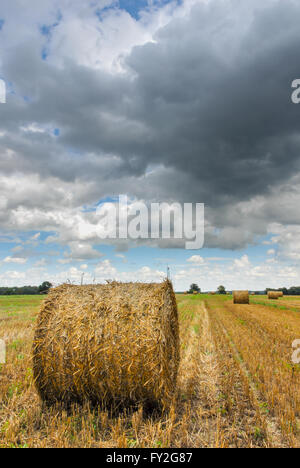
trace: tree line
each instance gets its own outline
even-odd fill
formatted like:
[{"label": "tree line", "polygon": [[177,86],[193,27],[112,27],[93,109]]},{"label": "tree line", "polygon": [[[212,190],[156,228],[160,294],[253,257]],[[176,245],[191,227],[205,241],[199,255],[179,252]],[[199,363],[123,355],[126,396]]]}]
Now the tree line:
[{"label": "tree line", "polygon": [[11,287],[0,287],[0,295],[30,295],[47,294],[52,285],[50,282],[46,281],[39,286],[33,286]]},{"label": "tree line", "polygon": [[[282,291],[284,295],[295,295],[299,296],[300,294],[300,286],[292,286],[294,287],[287,288],[283,287],[283,288],[276,289],[272,288],[266,288],[265,291],[259,291],[255,291],[255,294],[261,294],[265,292],[266,295],[269,291]],[[190,287],[188,293],[193,294],[194,292],[201,293],[201,290],[197,284],[193,283]],[[220,285],[217,289],[217,293],[220,294],[226,294],[226,290],[224,286]]]},{"label": "tree line", "polygon": [[[192,283],[189,290],[187,291],[189,294],[193,294],[194,292],[199,294],[200,292],[201,294],[201,289],[199,287],[196,283]],[[220,285],[217,290],[218,294],[226,294],[226,290],[224,286],[222,285]]]}]

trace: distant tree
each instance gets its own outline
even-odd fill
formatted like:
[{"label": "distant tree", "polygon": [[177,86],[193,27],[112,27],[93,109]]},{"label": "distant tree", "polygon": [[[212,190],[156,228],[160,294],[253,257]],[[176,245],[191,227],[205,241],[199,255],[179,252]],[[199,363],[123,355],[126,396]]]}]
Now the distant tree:
[{"label": "distant tree", "polygon": [[41,294],[46,294],[48,293],[50,288],[53,286],[50,282],[46,281],[42,283],[38,288],[38,292]]},{"label": "distant tree", "polygon": [[35,295],[39,293],[38,288],[37,286],[23,286],[21,287],[0,287],[0,295]]},{"label": "distant tree", "polygon": [[38,286],[33,286],[27,285],[29,286],[13,287],[0,287],[0,296],[3,295],[32,295],[43,294],[47,294],[52,285],[50,282],[46,281],[42,285]]},{"label": "distant tree", "polygon": [[201,291],[201,290],[197,284],[193,283],[194,284],[191,284],[190,288],[189,293],[192,294],[195,292],[200,293]]},{"label": "distant tree", "polygon": [[226,294],[226,290],[224,286],[222,285],[221,284],[218,288],[218,294],[224,294],[222,295]]}]

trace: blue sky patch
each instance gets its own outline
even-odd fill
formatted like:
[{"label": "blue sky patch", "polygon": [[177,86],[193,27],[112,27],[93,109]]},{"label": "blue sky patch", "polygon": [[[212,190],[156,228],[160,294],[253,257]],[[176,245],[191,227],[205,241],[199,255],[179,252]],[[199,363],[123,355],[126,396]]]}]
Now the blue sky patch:
[{"label": "blue sky patch", "polygon": [[45,24],[39,27],[40,32],[46,39],[47,43],[43,48],[42,51],[41,56],[44,61],[47,60],[49,53],[48,47],[47,45],[51,40],[53,28],[54,30],[60,23],[63,17],[60,11],[58,11],[55,22],[49,25]]},{"label": "blue sky patch", "polygon": [[132,0],[119,0],[120,8],[127,11],[130,15],[136,19],[139,19],[139,13],[141,10],[145,10],[148,6],[148,1],[146,0],[138,0],[140,1]]},{"label": "blue sky patch", "polygon": [[62,15],[60,11],[57,14],[56,21],[50,25],[44,24],[41,26],[40,27],[40,31],[42,35],[47,36],[51,36],[52,30],[59,25],[59,24],[62,19]]},{"label": "blue sky patch", "polygon": [[[119,8],[119,9],[127,11],[131,16],[137,20],[139,20],[140,16],[140,12],[145,10],[150,7],[148,0],[119,0],[119,2],[107,7],[102,9],[98,9],[94,12],[101,22],[104,13],[109,10]],[[161,7],[167,4],[172,2],[172,0],[154,0],[152,4],[156,7]],[[180,5],[182,2],[182,0],[177,0],[177,5]]]},{"label": "blue sky patch", "polygon": [[47,60],[48,55],[48,51],[46,47],[45,46],[42,50],[41,56],[44,61]]}]

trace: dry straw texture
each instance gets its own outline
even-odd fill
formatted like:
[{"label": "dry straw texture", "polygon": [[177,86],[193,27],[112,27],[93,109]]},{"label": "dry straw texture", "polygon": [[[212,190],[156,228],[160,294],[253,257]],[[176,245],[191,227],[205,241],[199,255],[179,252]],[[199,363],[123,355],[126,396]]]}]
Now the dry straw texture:
[{"label": "dry straw texture", "polygon": [[42,399],[50,404],[60,400],[65,403],[90,401],[115,408],[138,404],[168,408],[174,395],[179,361],[179,337],[177,305],[172,285],[168,280],[160,284],[121,283],[113,282],[105,285],[89,286],[64,285],[52,290],[42,306],[35,335],[33,349],[34,375],[37,389]]},{"label": "dry straw texture", "polygon": [[268,299],[278,299],[278,298],[283,296],[283,293],[278,291],[268,291]]},{"label": "dry straw texture", "polygon": [[233,303],[236,304],[249,304],[249,292],[247,291],[234,291],[233,294]]}]

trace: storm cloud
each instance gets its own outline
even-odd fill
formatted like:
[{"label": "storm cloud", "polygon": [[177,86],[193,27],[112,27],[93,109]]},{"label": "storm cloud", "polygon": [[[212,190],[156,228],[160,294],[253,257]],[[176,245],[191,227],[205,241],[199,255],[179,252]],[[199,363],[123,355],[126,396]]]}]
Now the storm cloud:
[{"label": "storm cloud", "polygon": [[[3,212],[1,217],[3,229],[21,228],[14,218],[20,207],[37,215],[30,223],[30,228],[57,230],[66,223],[60,223],[57,206],[63,206],[67,213],[84,205],[93,204],[105,197],[123,193],[148,201],[167,201],[198,202],[207,204],[207,246],[235,249],[256,241],[256,237],[267,233],[272,223],[299,223],[298,218],[286,214],[290,205],[290,192],[294,193],[293,206],[300,201],[297,178],[300,168],[300,107],[291,102],[291,82],[299,76],[300,6],[298,2],[286,0],[260,2],[247,0],[212,0],[208,2],[192,2],[189,7],[174,5],[167,10],[162,24],[155,20],[155,10],[147,13],[127,50],[115,51],[118,66],[115,70],[101,64],[103,32],[108,21],[125,21],[125,16],[108,9],[100,17],[95,9],[86,11],[83,21],[86,27],[90,24],[88,45],[95,42],[94,56],[99,48],[99,63],[81,60],[76,49],[73,55],[60,34],[64,24],[71,38],[76,36],[64,4],[51,15],[47,9],[41,11],[39,17],[16,30],[12,43],[1,47],[1,75],[9,84],[8,103],[0,108],[0,171],[5,180],[2,186],[1,200]],[[0,36],[10,37],[10,22],[5,17],[7,6],[4,1],[1,14],[5,21]],[[39,196],[35,195],[31,180],[39,190]],[[13,18],[14,27],[21,19],[21,15]],[[41,30],[44,21],[53,26]],[[278,190],[283,195],[278,205]],[[69,242],[80,241],[75,235]],[[77,9],[72,18],[79,18]]]}]

